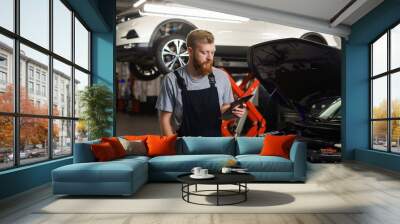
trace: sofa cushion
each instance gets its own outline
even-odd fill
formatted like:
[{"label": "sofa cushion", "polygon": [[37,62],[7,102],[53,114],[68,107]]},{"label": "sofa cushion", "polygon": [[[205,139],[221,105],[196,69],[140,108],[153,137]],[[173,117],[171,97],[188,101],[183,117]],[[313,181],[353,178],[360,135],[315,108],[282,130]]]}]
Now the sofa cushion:
[{"label": "sofa cushion", "polygon": [[249,172],[292,172],[293,170],[293,164],[291,160],[286,159],[282,157],[274,156],[270,156],[250,155],[239,155],[235,157],[238,161],[241,168],[247,168]]},{"label": "sofa cushion", "polygon": [[133,159],[129,160],[117,160],[105,162],[79,163],[67,165],[53,170],[53,181],[64,182],[127,182],[132,181],[132,176],[134,172],[141,172],[145,170],[143,167],[147,166],[146,162],[138,159]]},{"label": "sofa cushion", "polygon": [[146,140],[146,142],[148,150],[148,156],[152,157],[156,156],[171,155],[175,155],[176,153],[176,145],[177,135],[165,136],[149,135]]},{"label": "sofa cushion", "polygon": [[208,154],[219,154],[234,155],[235,151],[235,143],[233,137],[181,137],[177,144],[177,154],[191,155]]},{"label": "sofa cushion", "polygon": [[129,135],[125,135],[127,136],[122,136],[123,138],[131,141],[137,140],[146,141],[146,140],[148,136],[149,135],[141,135],[137,136]]},{"label": "sofa cushion", "polygon": [[263,147],[261,150],[260,155],[265,156],[278,156],[283,157],[289,159],[290,150],[293,143],[296,137],[296,135],[283,135],[281,136],[267,135],[264,140]]},{"label": "sofa cushion", "polygon": [[91,149],[96,159],[96,161],[100,161],[100,162],[113,160],[118,158],[115,151],[112,146],[109,142],[104,142],[97,144],[93,144],[91,145]]},{"label": "sofa cushion", "polygon": [[147,150],[145,141],[139,140],[127,140],[121,137],[118,138],[123,147],[126,152],[126,155],[139,155],[143,156],[147,155]]},{"label": "sofa cushion", "polygon": [[264,137],[237,137],[236,155],[253,154],[259,154],[263,146]]},{"label": "sofa cushion", "polygon": [[102,141],[98,140],[94,140],[92,141],[75,143],[74,151],[73,156],[73,162],[76,163],[92,162],[96,161],[96,157],[95,159],[93,152],[91,150],[91,145],[94,144],[98,144]]},{"label": "sofa cushion", "polygon": [[221,155],[209,154],[207,155],[186,155],[164,156],[154,157],[149,160],[149,170],[153,172],[156,171],[160,171],[167,172],[171,171],[178,172],[190,172],[193,167],[202,167],[208,169],[212,172],[218,171],[226,164],[229,159],[236,159],[230,155]]},{"label": "sofa cushion", "polygon": [[129,155],[131,156],[126,156],[126,157],[115,160],[112,162],[128,162],[128,163],[133,160],[137,160],[145,162],[149,162],[147,161],[151,158],[146,156],[133,155]]},{"label": "sofa cushion", "polygon": [[116,137],[104,137],[100,140],[103,142],[107,142],[110,143],[110,144],[114,150],[115,154],[117,158],[121,158],[125,156],[126,156],[126,152],[123,146],[120,142],[118,138]]}]

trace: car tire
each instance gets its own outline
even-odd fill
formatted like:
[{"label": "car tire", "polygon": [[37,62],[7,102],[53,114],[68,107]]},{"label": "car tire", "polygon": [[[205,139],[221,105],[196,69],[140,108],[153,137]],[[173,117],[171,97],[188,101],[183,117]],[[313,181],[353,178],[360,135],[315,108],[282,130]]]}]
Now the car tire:
[{"label": "car tire", "polygon": [[162,38],[158,41],[155,48],[155,52],[156,64],[159,69],[163,74],[167,74],[180,67],[187,64],[189,57],[187,50],[185,36],[177,34],[173,34]]},{"label": "car tire", "polygon": [[141,80],[147,81],[156,79],[161,73],[160,73],[158,67],[153,64],[144,64],[134,63],[130,63],[129,66],[130,71],[133,76],[138,79]]}]

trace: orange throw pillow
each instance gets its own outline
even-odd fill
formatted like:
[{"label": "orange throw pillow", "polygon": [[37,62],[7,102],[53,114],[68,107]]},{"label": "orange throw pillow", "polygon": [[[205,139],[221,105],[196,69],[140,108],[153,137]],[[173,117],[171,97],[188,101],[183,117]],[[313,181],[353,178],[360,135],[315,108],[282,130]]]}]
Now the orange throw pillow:
[{"label": "orange throw pillow", "polygon": [[146,135],[142,135],[140,136],[123,136],[124,139],[131,141],[135,141],[139,140],[142,141],[146,141],[146,140],[148,136]]},{"label": "orange throw pillow", "polygon": [[170,155],[175,155],[176,153],[176,143],[177,135],[165,136],[163,136],[149,135],[146,140],[148,151],[148,156],[155,157],[153,156]]},{"label": "orange throw pillow", "polygon": [[97,144],[93,144],[91,145],[91,149],[96,159],[96,160],[101,162],[103,161],[107,161],[112,160],[117,158],[117,155],[116,157],[115,152],[110,143],[106,142],[104,142]]},{"label": "orange throw pillow", "polygon": [[118,139],[119,138],[113,137],[108,137],[110,138],[103,137],[101,140],[101,142],[106,142],[110,143],[110,144],[114,150],[115,154],[116,154],[117,158],[125,157],[126,155],[126,151],[123,146]]},{"label": "orange throw pillow", "polygon": [[296,135],[286,135],[282,136],[266,135],[265,139],[264,140],[263,147],[260,153],[260,155],[265,156],[278,156],[283,157],[289,159],[290,151],[291,146],[294,141],[296,137]]}]

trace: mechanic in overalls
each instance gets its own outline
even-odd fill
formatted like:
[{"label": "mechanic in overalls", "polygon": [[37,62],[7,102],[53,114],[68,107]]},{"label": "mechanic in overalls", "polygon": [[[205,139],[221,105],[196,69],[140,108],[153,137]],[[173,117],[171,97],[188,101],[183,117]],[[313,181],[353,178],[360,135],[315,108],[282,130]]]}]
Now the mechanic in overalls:
[{"label": "mechanic in overalls", "polygon": [[[231,85],[227,76],[223,71],[217,68],[213,67],[213,61],[215,50],[214,37],[209,31],[196,29],[190,32],[186,39],[187,47],[189,58],[187,65],[177,69],[165,76],[162,82],[160,93],[156,105],[159,112],[159,118],[161,131],[162,135],[195,136],[221,136],[221,114],[230,108],[230,103],[234,101]],[[242,117],[246,109],[238,106],[232,109],[232,113],[237,117]]]}]

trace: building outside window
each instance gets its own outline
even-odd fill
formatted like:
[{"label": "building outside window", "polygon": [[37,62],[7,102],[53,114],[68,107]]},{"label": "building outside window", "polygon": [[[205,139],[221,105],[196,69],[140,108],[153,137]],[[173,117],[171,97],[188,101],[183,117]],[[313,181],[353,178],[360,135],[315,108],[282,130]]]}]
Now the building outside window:
[{"label": "building outside window", "polygon": [[371,96],[371,112],[370,116],[371,120],[371,149],[376,150],[394,153],[400,153],[400,93],[399,89],[400,83],[400,26],[399,24],[387,30],[387,31],[370,44],[371,60],[370,88]]},{"label": "building outside window", "polygon": [[29,94],[33,94],[34,92],[34,83],[31,81],[29,81],[28,84],[28,88]]},{"label": "building outside window", "polygon": [[29,79],[33,80],[34,78],[34,70],[32,66],[29,66],[28,74],[29,78]]},{"label": "building outside window", "polygon": [[36,92],[35,92],[38,97],[40,94],[40,84],[36,84]]},{"label": "building outside window", "polygon": [[40,81],[40,70],[38,69],[36,69],[36,80],[39,81]]},{"label": "building outside window", "polygon": [[5,85],[7,84],[7,75],[4,71],[0,71],[0,84]]},{"label": "building outside window", "polygon": [[[90,84],[81,80],[89,80],[91,74],[90,67],[90,32],[85,24],[75,16],[75,12],[65,5],[66,1],[58,0],[36,0],[34,1],[19,1],[18,13],[10,12],[13,17],[20,16],[14,21],[19,21],[15,30],[19,30],[20,34],[10,37],[9,32],[15,33],[13,28],[0,26],[9,31],[0,30],[0,84],[11,84],[10,92],[0,91],[0,98],[4,93],[14,97],[14,89],[20,89],[20,94],[18,99],[8,97],[7,105],[0,101],[0,112],[7,112],[6,116],[0,113],[0,122],[4,131],[0,133],[0,152],[6,160],[0,160],[0,171],[64,156],[71,156],[74,142],[88,139],[86,127],[78,122],[79,114],[73,112],[71,107],[64,108],[68,105],[72,105],[80,100],[78,93],[82,87]],[[13,69],[15,65],[20,65],[17,77],[21,86],[15,88]],[[57,100],[62,93],[63,106],[55,107]],[[53,89],[47,94],[50,81],[48,77],[53,77]],[[73,92],[71,88],[65,87],[65,86],[79,85],[78,90]],[[64,60],[59,61],[52,57],[54,52]],[[19,132],[14,136],[14,125],[18,125]],[[33,139],[31,133],[35,131],[42,134],[38,135]],[[14,53],[19,57],[18,63],[13,61]],[[13,109],[16,104],[21,110],[17,113]],[[51,115],[47,109],[51,106],[54,110]],[[55,104],[49,105],[51,96]],[[53,43],[53,53],[50,49],[50,42]],[[64,83],[62,87],[58,84],[61,79]],[[74,74],[79,73],[78,77],[73,80]],[[7,111],[3,108],[12,108]],[[53,125],[51,130],[48,124]],[[38,11],[43,12],[37,15]],[[15,42],[19,46],[14,46]],[[15,157],[20,157],[17,161]]]},{"label": "building outside window", "polygon": [[8,81],[7,80],[7,64],[8,64],[7,60],[7,56],[2,54],[0,54],[0,91],[4,92],[6,89]]},{"label": "building outside window", "polygon": [[43,86],[42,84],[42,96],[46,97],[46,86]]},{"label": "building outside window", "polygon": [[55,89],[54,92],[54,96],[53,100],[54,102],[53,103],[57,104],[58,102],[58,89]]},{"label": "building outside window", "polygon": [[42,78],[42,83],[46,83],[46,74],[44,73],[43,72],[41,76]]},{"label": "building outside window", "polygon": [[7,59],[6,55],[0,54],[0,68],[6,68],[7,66]]}]

